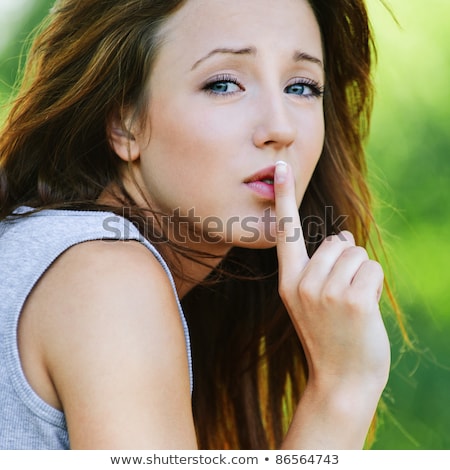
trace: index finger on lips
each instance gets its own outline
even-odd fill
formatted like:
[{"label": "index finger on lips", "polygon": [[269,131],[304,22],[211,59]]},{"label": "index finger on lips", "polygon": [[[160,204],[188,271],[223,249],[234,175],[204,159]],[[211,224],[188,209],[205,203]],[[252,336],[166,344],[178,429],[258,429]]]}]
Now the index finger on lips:
[{"label": "index finger on lips", "polygon": [[295,191],[295,184],[291,168],[285,161],[278,161],[276,165],[274,181],[275,197],[275,209],[277,222],[277,250],[280,275],[298,274],[301,269],[302,271],[309,261],[297,205]]}]

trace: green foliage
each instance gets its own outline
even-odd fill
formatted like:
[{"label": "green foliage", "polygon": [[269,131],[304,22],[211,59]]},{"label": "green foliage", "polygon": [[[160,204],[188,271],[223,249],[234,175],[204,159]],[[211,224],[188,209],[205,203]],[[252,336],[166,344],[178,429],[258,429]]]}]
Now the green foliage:
[{"label": "green foliage", "polygon": [[[385,396],[385,405],[375,449],[450,449],[450,407],[447,402],[450,391],[450,342],[447,337],[450,327],[450,287],[448,269],[450,257],[446,235],[450,233],[450,200],[448,196],[450,171],[448,156],[450,149],[450,88],[447,84],[450,70],[450,30],[447,25],[450,14],[450,2],[446,0],[392,0],[388,2],[398,21],[398,26],[380,0],[368,0],[378,45],[379,63],[376,75],[377,93],[372,135],[368,148],[370,158],[369,165],[373,187],[378,196],[378,217],[388,244],[390,271],[398,299],[415,342],[416,350],[405,350],[392,322],[387,322],[393,342],[393,365],[391,377]],[[19,56],[28,33],[51,6],[53,0],[32,0],[33,7],[24,20],[22,31],[5,48],[0,59],[0,97],[4,102],[15,80]]]},{"label": "green foliage", "polygon": [[55,0],[33,0],[29,2],[29,7],[23,14],[22,25],[19,31],[0,51],[0,99],[4,102],[11,96],[21,68],[29,43],[28,39],[32,31],[47,13],[53,4]]},{"label": "green foliage", "polygon": [[389,247],[389,262],[398,298],[407,319],[417,350],[404,352],[400,341],[393,341],[393,368],[386,396],[387,408],[375,448],[386,449],[450,449],[450,407],[446,406],[450,388],[450,344],[446,332],[450,331],[450,318],[448,314],[450,297],[448,266],[450,259],[446,234],[450,233],[449,165],[448,158],[450,151],[450,92],[447,85],[450,69],[450,46],[447,20],[450,14],[450,3],[446,0],[430,0],[425,3],[420,0],[392,0],[388,2],[399,24],[395,22],[379,0],[369,0],[377,42],[379,61],[376,77],[377,95],[369,150],[373,185],[379,199],[378,217],[384,230]]}]

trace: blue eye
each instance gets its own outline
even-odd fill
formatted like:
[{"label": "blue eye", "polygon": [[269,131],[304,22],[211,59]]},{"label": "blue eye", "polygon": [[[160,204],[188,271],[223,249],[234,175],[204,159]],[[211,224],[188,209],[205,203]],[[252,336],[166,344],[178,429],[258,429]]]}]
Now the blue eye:
[{"label": "blue eye", "polygon": [[322,89],[316,81],[304,81],[296,83],[289,85],[285,88],[285,92],[289,94],[294,94],[299,96],[311,98],[312,97],[319,97],[323,95],[323,87]]},{"label": "blue eye", "polygon": [[209,93],[216,95],[229,95],[244,90],[237,81],[237,80],[232,77],[228,76],[219,76],[221,77],[216,77],[204,85],[203,90]]},{"label": "blue eye", "polygon": [[235,83],[223,81],[219,81],[211,84],[209,84],[208,89],[213,92],[216,93],[227,93],[234,92],[239,90],[239,88]]}]

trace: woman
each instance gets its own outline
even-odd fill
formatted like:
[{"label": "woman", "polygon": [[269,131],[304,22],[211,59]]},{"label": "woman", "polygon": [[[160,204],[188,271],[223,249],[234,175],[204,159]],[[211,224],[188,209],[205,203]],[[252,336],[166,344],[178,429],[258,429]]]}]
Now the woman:
[{"label": "woman", "polygon": [[1,258],[2,280],[2,345],[0,441],[5,448],[274,448],[362,448],[389,372],[389,344],[378,305],[384,280],[381,265],[369,259],[365,248],[372,219],[362,145],[371,108],[371,40],[364,1],[266,0],[105,1],[65,0],[58,2],[35,42],[23,85],[6,122],[0,143]]}]

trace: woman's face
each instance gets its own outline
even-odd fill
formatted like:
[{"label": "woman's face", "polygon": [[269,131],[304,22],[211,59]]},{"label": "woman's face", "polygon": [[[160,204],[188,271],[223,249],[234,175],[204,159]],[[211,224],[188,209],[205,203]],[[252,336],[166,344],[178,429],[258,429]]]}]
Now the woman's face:
[{"label": "woman's face", "polygon": [[265,247],[274,246],[274,195],[272,183],[274,165],[280,159],[290,163],[295,174],[297,199],[299,205],[322,150],[324,138],[324,120],[321,94],[324,82],[323,58],[320,30],[307,0],[189,0],[164,25],[162,35],[164,40],[154,66],[149,84],[150,94],[148,123],[135,136],[140,155],[135,166],[153,207],[170,215],[174,213],[184,217],[196,226],[201,236],[190,241],[242,246]]}]

